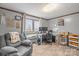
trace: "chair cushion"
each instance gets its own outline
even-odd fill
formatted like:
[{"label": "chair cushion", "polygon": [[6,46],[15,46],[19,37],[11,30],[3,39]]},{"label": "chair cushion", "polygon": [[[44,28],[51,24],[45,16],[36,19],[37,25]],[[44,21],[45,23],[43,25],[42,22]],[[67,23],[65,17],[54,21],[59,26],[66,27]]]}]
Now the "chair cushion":
[{"label": "chair cushion", "polygon": [[26,55],[26,56],[31,53],[31,47],[22,46],[19,46],[18,48],[17,46],[18,52],[17,54],[20,56],[22,56]]}]

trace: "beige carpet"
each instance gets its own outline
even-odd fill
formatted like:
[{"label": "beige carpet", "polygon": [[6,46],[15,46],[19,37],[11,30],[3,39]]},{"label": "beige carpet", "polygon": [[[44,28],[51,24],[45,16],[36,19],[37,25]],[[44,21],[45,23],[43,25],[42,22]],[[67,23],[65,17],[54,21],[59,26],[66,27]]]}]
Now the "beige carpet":
[{"label": "beige carpet", "polygon": [[48,44],[36,45],[38,44],[33,44],[33,51],[32,55],[35,56],[75,56],[79,55],[79,50],[78,50],[68,47],[60,45],[52,44],[53,45]]}]

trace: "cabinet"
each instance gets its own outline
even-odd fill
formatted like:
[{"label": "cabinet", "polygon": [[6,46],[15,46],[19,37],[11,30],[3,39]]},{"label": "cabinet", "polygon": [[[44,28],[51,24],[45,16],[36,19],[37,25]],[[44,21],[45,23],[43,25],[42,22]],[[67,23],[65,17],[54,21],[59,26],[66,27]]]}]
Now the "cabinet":
[{"label": "cabinet", "polygon": [[59,35],[59,44],[63,45],[67,45],[68,36],[68,32],[60,32]]}]

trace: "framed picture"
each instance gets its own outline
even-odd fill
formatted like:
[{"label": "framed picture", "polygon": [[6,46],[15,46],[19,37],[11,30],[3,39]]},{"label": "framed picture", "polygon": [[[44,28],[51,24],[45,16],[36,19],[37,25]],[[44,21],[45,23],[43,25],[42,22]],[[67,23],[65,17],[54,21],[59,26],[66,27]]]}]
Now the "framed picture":
[{"label": "framed picture", "polygon": [[18,21],[22,19],[22,17],[17,15],[15,16],[15,20],[19,20]]},{"label": "framed picture", "polygon": [[16,21],[16,29],[20,29],[21,27],[21,21]]},{"label": "framed picture", "polygon": [[64,26],[64,20],[65,19],[62,18],[58,19],[58,26]]},{"label": "framed picture", "polygon": [[9,18],[6,20],[6,26],[11,28],[15,27],[15,24],[14,26],[15,22],[13,19]]}]

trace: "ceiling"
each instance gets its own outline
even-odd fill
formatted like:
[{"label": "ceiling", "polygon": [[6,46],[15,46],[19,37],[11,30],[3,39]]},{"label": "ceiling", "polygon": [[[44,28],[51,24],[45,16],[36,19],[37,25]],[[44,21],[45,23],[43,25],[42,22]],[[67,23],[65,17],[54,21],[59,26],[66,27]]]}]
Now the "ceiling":
[{"label": "ceiling", "polygon": [[[50,12],[43,12],[42,9],[46,4],[47,6],[47,3],[0,3],[0,7],[2,7],[14,10],[27,13],[31,15],[32,15],[45,18],[48,19],[54,18],[60,16],[65,15],[71,13],[78,12],[79,10],[79,4],[77,3],[58,3],[58,4],[57,8],[53,10]],[[52,8],[52,7],[51,6],[51,8]]]}]

